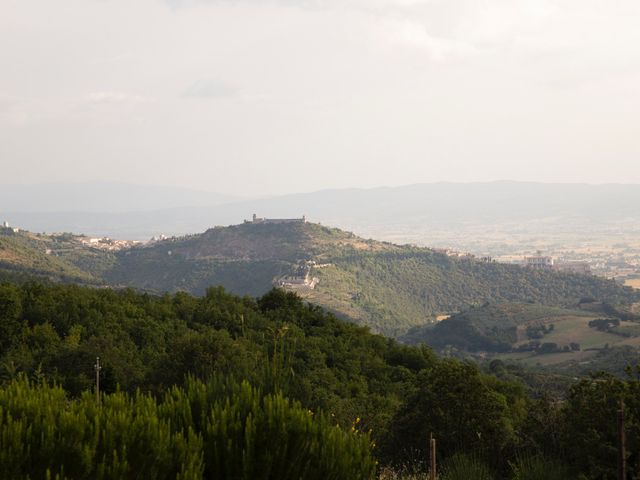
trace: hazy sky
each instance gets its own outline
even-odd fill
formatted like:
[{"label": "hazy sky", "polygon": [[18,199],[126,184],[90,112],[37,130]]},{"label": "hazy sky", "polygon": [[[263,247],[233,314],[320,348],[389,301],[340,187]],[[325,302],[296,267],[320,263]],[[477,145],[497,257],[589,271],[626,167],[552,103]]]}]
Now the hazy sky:
[{"label": "hazy sky", "polygon": [[393,185],[446,180],[464,181],[506,179],[549,181],[640,182],[640,1],[628,0],[0,0],[0,184],[103,179],[149,184],[170,184],[244,195],[307,191],[329,187]]}]

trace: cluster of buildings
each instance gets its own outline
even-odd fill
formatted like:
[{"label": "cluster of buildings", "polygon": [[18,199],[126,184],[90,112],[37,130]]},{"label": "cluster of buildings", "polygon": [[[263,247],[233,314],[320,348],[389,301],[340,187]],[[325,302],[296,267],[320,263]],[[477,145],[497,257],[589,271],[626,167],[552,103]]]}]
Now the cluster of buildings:
[{"label": "cluster of buildings", "polygon": [[313,290],[319,281],[318,277],[312,277],[308,274],[307,274],[303,276],[298,276],[294,275],[281,277],[277,282],[278,286],[286,288],[307,287]]},{"label": "cluster of buildings", "polygon": [[298,266],[296,271],[293,274],[284,276],[277,279],[274,283],[278,286],[286,288],[291,288],[293,289],[303,287],[305,288],[314,289],[319,281],[318,277],[312,277],[311,272],[313,267],[319,268],[330,265],[328,264],[323,264],[319,267],[317,265],[315,261],[308,261],[303,264]]},{"label": "cluster of buildings", "polygon": [[21,230],[19,228],[11,227],[8,221],[3,221],[2,225],[0,229],[4,233],[17,233]]},{"label": "cluster of buildings", "polygon": [[258,216],[254,213],[251,221],[245,221],[245,223],[264,224],[279,224],[302,223],[306,223],[306,216],[304,215],[300,218],[292,218],[288,219],[284,218],[275,218],[273,219],[257,217]]},{"label": "cluster of buildings", "polygon": [[118,240],[112,239],[108,237],[96,238],[84,237],[80,237],[80,242],[85,246],[105,251],[118,251],[130,248],[141,243],[137,241],[127,240]]},{"label": "cluster of buildings", "polygon": [[[529,256],[525,256],[523,260],[516,261],[515,263],[534,270],[549,270],[588,275],[592,274],[591,266],[589,262],[585,261],[574,261],[556,260],[553,256],[544,255],[539,250],[535,255]],[[433,251],[450,257],[470,259],[485,263],[492,263],[499,261],[490,256],[477,256],[469,253],[465,253],[450,249],[438,248],[434,248]]]},{"label": "cluster of buildings", "polygon": [[551,256],[542,255],[540,251],[536,255],[525,257],[524,264],[527,268],[538,270],[554,270],[558,271],[588,275],[592,274],[591,268],[589,263],[584,261],[557,261]]},{"label": "cluster of buildings", "polygon": [[154,243],[166,240],[170,238],[163,234],[160,234],[160,235],[156,237],[156,236],[151,237],[151,238],[148,243]]}]

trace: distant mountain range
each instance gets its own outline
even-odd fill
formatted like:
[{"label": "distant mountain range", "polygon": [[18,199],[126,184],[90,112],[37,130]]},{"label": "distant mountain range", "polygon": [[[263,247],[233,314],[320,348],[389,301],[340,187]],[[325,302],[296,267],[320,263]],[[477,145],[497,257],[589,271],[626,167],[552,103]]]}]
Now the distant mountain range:
[{"label": "distant mountain range", "polygon": [[119,182],[96,181],[80,183],[50,183],[31,185],[0,185],[0,212],[79,213],[126,213],[152,211],[182,207],[208,207],[240,200],[242,198],[221,194],[176,187],[135,185]]},{"label": "distant mountain range", "polygon": [[53,232],[69,231],[120,238],[145,239],[158,234],[181,235],[215,226],[236,224],[256,213],[268,217],[296,217],[305,214],[313,221],[348,229],[363,235],[381,238],[406,238],[396,232],[434,229],[451,231],[472,226],[497,225],[519,228],[529,224],[541,231],[564,231],[604,229],[637,223],[640,219],[640,185],[609,184],[605,185],[528,183],[503,181],[484,183],[431,183],[389,188],[328,190],[309,193],[245,200],[209,193],[173,188],[137,186],[105,183],[73,185],[55,184],[30,187],[3,187],[0,191],[0,217],[30,230]]}]

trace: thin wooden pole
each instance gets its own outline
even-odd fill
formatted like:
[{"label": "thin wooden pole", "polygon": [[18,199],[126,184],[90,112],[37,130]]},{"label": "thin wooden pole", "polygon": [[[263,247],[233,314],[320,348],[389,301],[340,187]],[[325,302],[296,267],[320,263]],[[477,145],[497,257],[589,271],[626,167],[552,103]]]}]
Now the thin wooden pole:
[{"label": "thin wooden pole", "polygon": [[429,447],[430,453],[430,480],[437,480],[436,456],[436,440],[431,432],[430,437]]},{"label": "thin wooden pole", "polygon": [[102,368],[100,364],[100,357],[96,357],[96,363],[94,366],[96,373],[96,400],[97,404],[100,404],[100,371]]},{"label": "thin wooden pole", "polygon": [[427,444],[427,451],[428,479],[431,480],[432,476],[431,464],[432,464],[431,454],[432,446],[433,434],[434,433],[430,432]]},{"label": "thin wooden pole", "polygon": [[620,408],[617,413],[618,423],[619,446],[618,467],[618,480],[626,480],[626,449],[625,426],[624,406],[624,402],[622,399],[620,403]]}]

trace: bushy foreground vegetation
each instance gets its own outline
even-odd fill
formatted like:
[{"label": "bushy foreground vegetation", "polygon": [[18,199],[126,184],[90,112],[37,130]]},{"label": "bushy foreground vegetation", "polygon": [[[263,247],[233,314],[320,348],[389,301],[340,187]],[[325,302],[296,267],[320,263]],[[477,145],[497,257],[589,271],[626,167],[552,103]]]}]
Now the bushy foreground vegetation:
[{"label": "bushy foreground vegetation", "polygon": [[131,395],[121,392],[101,396],[99,404],[95,396],[86,392],[71,402],[62,388],[32,383],[23,377],[0,389],[0,471],[5,479],[23,478],[116,479],[132,478],[171,479],[227,478],[232,479],[367,479],[373,476],[376,467],[371,455],[368,435],[335,427],[325,416],[315,414],[279,394],[265,395],[247,383],[227,383],[214,379],[206,384],[193,379],[188,380],[185,388],[173,387],[159,400],[138,391]]},{"label": "bushy foreground vegetation", "polygon": [[[275,289],[259,299],[240,298],[213,287],[201,298],[182,293],[157,297],[134,292],[29,283],[22,284],[0,284],[0,431],[2,471],[13,472],[6,478],[46,478],[48,468],[51,478],[136,478],[136,468],[150,478],[201,478],[363,478],[372,474],[374,457],[389,472],[424,470],[427,439],[431,433],[436,437],[443,478],[456,479],[475,468],[477,478],[531,478],[535,469],[558,473],[555,478],[615,479],[617,443],[616,414],[622,399],[626,405],[627,453],[630,476],[640,474],[640,382],[635,371],[626,379],[602,375],[576,382],[564,398],[533,397],[522,382],[502,368],[485,374],[476,365],[437,357],[428,348],[404,346],[342,321],[290,293]],[[95,357],[101,356],[103,397],[99,407],[92,393]]]}]

